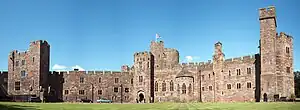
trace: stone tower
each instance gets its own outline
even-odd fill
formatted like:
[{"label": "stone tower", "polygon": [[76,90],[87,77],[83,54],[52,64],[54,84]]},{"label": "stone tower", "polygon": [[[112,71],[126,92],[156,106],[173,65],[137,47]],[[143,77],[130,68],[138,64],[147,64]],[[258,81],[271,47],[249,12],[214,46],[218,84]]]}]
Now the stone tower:
[{"label": "stone tower", "polygon": [[141,103],[146,102],[153,102],[154,96],[154,59],[153,55],[149,52],[139,52],[134,54],[134,69],[133,82],[134,82],[132,95],[137,101]]},{"label": "stone tower", "polygon": [[291,94],[294,94],[294,90],[293,69],[293,48],[292,37],[284,33],[280,33],[280,35],[278,35],[276,30],[277,26],[276,21],[276,11],[274,5],[267,8],[263,8],[259,9],[260,32],[260,45],[261,67],[261,89],[262,99],[266,95],[268,99],[272,100],[275,95],[282,97],[290,97]]},{"label": "stone tower", "polygon": [[223,74],[224,58],[224,54],[222,50],[222,44],[221,42],[217,42],[215,45],[215,51],[213,57],[213,73],[212,73],[214,80],[214,101],[222,101],[223,89],[224,89],[223,86],[224,85],[223,82]]},{"label": "stone tower", "polygon": [[[28,51],[23,52],[19,52],[16,50],[10,52],[8,59],[8,91],[9,95],[16,96],[36,96],[41,98],[45,96],[46,96],[47,90],[48,90],[47,77],[49,72],[50,48],[49,44],[45,41],[39,40],[40,41],[35,41],[31,42]],[[18,97],[21,98],[23,97]]]}]

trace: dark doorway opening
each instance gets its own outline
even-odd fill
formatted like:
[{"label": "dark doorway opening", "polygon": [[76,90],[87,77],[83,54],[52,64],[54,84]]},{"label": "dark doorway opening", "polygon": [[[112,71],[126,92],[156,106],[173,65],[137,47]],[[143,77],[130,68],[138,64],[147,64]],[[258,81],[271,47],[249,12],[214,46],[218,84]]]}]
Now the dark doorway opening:
[{"label": "dark doorway opening", "polygon": [[139,95],[139,102],[143,102],[144,100],[144,96],[141,92]]}]

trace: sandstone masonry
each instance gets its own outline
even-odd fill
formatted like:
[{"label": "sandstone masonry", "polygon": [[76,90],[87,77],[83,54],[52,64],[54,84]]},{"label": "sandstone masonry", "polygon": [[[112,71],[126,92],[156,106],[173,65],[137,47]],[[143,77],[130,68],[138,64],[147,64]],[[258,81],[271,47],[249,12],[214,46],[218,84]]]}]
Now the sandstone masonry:
[{"label": "sandstone masonry", "polygon": [[293,65],[293,37],[282,32],[277,33],[276,13],[275,7],[271,7],[259,9],[260,34],[260,48],[259,53],[252,55],[226,59],[223,51],[221,42],[214,43],[214,53],[212,57],[212,61],[203,62],[179,63],[179,51],[173,48],[166,48],[163,41],[151,41],[149,51],[133,53],[134,61],[133,66],[123,65],[120,71],[63,71],[61,72],[49,71],[50,47],[46,41],[35,41],[31,43],[28,51],[24,52],[13,51],[9,54],[8,61],[8,67],[7,84],[4,80],[6,75],[0,75],[0,84],[4,85],[1,90],[6,91],[8,95],[14,97],[14,100],[25,100],[29,97],[38,97],[50,101],[61,101],[74,102],[83,99],[89,99],[93,101],[103,98],[113,100],[113,102],[164,102],[168,101],[177,102],[220,102],[243,101],[261,101],[265,96],[272,102],[275,96],[282,97],[289,97],[294,94]]}]

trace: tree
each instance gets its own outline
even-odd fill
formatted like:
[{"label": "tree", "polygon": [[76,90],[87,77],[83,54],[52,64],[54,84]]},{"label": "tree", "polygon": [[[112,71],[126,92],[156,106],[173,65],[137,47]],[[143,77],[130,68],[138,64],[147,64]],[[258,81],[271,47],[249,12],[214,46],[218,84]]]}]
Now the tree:
[{"label": "tree", "polygon": [[295,96],[299,98],[300,98],[300,71],[296,71],[295,73],[294,71],[294,77],[295,85],[294,83],[295,89]]}]

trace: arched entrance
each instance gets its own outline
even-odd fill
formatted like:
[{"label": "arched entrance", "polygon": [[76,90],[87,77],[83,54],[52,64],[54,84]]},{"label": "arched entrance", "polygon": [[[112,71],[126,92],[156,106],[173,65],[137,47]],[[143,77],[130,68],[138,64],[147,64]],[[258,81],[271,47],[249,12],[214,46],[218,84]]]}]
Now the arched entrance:
[{"label": "arched entrance", "polygon": [[139,102],[143,102],[145,98],[144,97],[143,93],[139,93]]},{"label": "arched entrance", "polygon": [[139,91],[137,94],[137,103],[145,103],[145,93],[143,91]]},{"label": "arched entrance", "polygon": [[263,97],[264,102],[267,102],[268,100],[267,94],[265,93],[264,92]]}]

